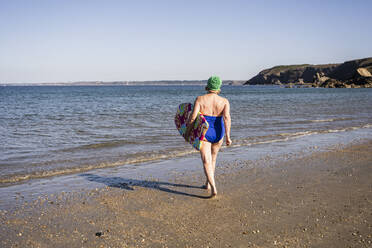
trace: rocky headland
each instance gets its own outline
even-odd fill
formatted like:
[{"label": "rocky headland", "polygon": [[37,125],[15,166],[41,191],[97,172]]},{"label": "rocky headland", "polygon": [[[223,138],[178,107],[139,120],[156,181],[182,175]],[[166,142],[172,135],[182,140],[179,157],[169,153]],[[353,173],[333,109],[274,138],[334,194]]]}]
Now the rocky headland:
[{"label": "rocky headland", "polygon": [[264,85],[268,84],[283,85],[287,87],[299,86],[308,87],[342,88],[372,88],[372,57],[348,61],[340,64],[331,64],[313,65],[309,64],[293,65],[282,65],[263,70],[257,75],[246,82],[245,85]]}]

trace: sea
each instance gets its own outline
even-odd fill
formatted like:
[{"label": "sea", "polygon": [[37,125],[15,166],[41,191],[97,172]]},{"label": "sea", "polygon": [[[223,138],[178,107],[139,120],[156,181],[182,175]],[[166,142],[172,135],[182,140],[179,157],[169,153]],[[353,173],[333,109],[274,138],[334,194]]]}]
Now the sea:
[{"label": "sea", "polygon": [[[203,85],[154,86],[0,86],[0,187],[23,183],[29,180],[85,172],[95,169],[149,163],[177,158],[187,157],[196,152],[179,134],[175,126],[174,118],[179,104],[187,102],[193,103],[196,97],[205,93]],[[372,89],[282,88],[278,86],[226,86],[222,87],[221,95],[230,101],[232,122],[231,135],[233,142],[232,148],[261,146],[298,139],[305,136],[350,132],[364,129],[368,134],[372,127]]]}]

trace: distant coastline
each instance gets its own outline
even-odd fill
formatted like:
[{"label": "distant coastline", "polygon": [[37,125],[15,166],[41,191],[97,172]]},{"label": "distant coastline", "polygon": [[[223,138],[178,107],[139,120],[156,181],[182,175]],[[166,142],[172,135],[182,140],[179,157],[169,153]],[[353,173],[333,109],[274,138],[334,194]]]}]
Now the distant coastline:
[{"label": "distant coastline", "polygon": [[[205,80],[156,80],[152,81],[87,81],[65,82],[58,82],[36,83],[0,83],[0,86],[146,86],[150,85],[157,86],[180,85],[180,86],[185,85],[185,86],[190,85],[205,85],[207,81]],[[244,80],[224,80],[223,83],[225,85],[244,85],[242,84],[247,81]]]}]

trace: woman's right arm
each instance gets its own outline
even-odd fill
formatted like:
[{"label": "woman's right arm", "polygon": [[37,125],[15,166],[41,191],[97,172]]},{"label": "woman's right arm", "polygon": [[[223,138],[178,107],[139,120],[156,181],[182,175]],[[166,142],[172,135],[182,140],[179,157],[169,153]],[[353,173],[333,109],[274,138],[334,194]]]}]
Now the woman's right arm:
[{"label": "woman's right arm", "polygon": [[191,130],[192,124],[195,120],[200,109],[199,97],[197,97],[194,103],[193,111],[191,115],[189,116],[189,120],[187,122],[187,127],[185,135],[186,138],[187,136],[187,141]]},{"label": "woman's right arm", "polygon": [[230,137],[231,124],[230,109],[230,105],[228,100],[226,98],[226,103],[223,112],[223,118],[225,126],[226,136],[226,145],[228,146],[232,144],[232,141]]}]

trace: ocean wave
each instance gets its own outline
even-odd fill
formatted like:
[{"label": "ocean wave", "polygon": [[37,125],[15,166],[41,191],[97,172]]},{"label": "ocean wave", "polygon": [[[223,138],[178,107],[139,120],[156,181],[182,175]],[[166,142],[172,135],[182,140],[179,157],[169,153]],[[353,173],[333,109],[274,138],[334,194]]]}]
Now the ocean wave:
[{"label": "ocean wave", "polygon": [[245,139],[235,140],[235,144],[231,145],[233,147],[252,146],[255,145],[273,143],[279,142],[283,142],[287,141],[291,139],[297,139],[302,137],[307,136],[318,134],[322,134],[333,133],[350,131],[360,129],[367,128],[371,128],[372,124],[364,124],[366,125],[347,127],[337,129],[319,130],[308,131],[304,131],[289,133],[282,133],[274,135],[258,137],[251,138]]},{"label": "ocean wave", "polygon": [[281,122],[271,123],[274,125],[285,125],[302,124],[318,123],[327,122],[334,122],[339,121],[352,120],[352,118],[330,118],[326,119],[322,119],[306,120],[301,120],[289,121]]},{"label": "ocean wave", "polygon": [[351,118],[331,118],[329,119],[321,119],[309,120],[309,122],[315,122],[313,123],[322,122],[331,122],[345,120],[351,120]]},{"label": "ocean wave", "polygon": [[72,152],[80,150],[100,149],[108,148],[112,148],[119,147],[125,145],[133,145],[144,144],[144,142],[143,141],[135,140],[111,140],[111,141],[96,143],[89,144],[73,147],[62,149],[58,151],[65,152]]},{"label": "ocean wave", "polygon": [[112,162],[106,162],[97,164],[83,165],[79,165],[78,167],[60,168],[54,170],[42,171],[37,171],[27,174],[19,174],[7,175],[6,178],[0,178],[0,184],[8,184],[17,183],[28,180],[33,179],[38,179],[57,176],[80,173],[96,169],[110,168],[124,165],[135,164],[150,162],[161,160],[171,159],[172,158],[183,157],[196,152],[196,150],[190,150],[184,151],[173,151],[169,153],[160,152],[155,154],[144,154],[136,156],[133,158]]}]

